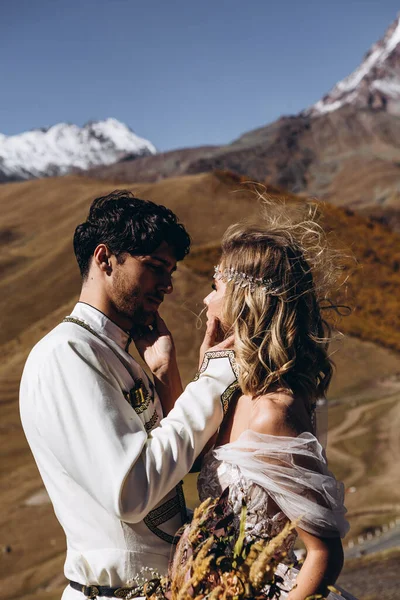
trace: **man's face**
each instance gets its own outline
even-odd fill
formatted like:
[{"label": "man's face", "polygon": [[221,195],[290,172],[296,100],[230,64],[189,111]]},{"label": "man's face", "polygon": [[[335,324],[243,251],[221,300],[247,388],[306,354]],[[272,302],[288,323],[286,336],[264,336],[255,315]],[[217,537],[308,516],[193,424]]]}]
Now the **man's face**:
[{"label": "man's face", "polygon": [[172,275],[176,268],[176,259],[173,249],[164,241],[159,247],[150,254],[145,256],[132,256],[126,253],[123,264],[115,264],[112,278],[109,284],[109,297],[113,308],[119,317],[134,325],[148,325],[152,323],[165,295],[171,293],[173,289],[172,280]]}]

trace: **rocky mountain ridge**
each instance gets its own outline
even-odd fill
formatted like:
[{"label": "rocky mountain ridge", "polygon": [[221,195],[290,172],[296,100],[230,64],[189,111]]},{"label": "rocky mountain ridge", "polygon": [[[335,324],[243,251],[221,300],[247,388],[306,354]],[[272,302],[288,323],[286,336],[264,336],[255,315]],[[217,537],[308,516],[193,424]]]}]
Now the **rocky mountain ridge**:
[{"label": "rocky mountain ridge", "polygon": [[[117,182],[152,182],[175,176],[225,170],[295,192],[313,196],[361,210],[390,222],[400,227],[400,14],[388,29],[383,38],[372,46],[357,69],[338,84],[316,104],[294,116],[285,116],[270,124],[245,133],[231,143],[223,146],[207,146],[182,149],[156,154],[154,146],[145,140],[138,150],[135,142],[116,144],[105,136],[92,135],[94,149],[85,163],[85,144],[81,145],[82,153],[73,167],[96,179],[105,179]],[[65,159],[62,165],[49,161],[46,169],[29,170],[12,178],[37,177],[65,173],[71,168]],[[4,167],[10,156],[2,156],[2,142],[0,137],[0,181],[9,178]],[[41,158],[32,152],[22,165]],[[54,135],[54,156],[59,152]],[[119,129],[130,131],[119,123]]]},{"label": "rocky mountain ridge", "polygon": [[369,107],[375,109],[383,109],[396,114],[400,114],[400,13],[396,20],[390,25],[382,39],[373,45],[365,56],[361,64],[348,76],[336,84],[331,91],[309,109],[305,111],[306,115],[316,116],[337,110],[346,104],[350,104],[358,108]]},{"label": "rocky mountain ridge", "polygon": [[86,124],[81,128],[76,125],[64,123],[60,123],[46,129],[37,129],[13,136],[6,136],[0,133],[0,182],[24,180],[34,178],[50,176],[63,175],[75,170],[84,171],[97,165],[108,165],[116,162],[126,157],[133,158],[157,153],[154,145],[147,140],[138,136],[124,124],[112,118],[101,121],[93,121]]},{"label": "rocky mountain ridge", "polygon": [[161,156],[140,158],[132,162],[97,169],[89,175],[98,178],[125,181],[154,181],[167,177],[220,170],[225,170],[283,188],[289,191],[318,197],[340,205],[345,205],[365,211],[389,222],[387,216],[390,212],[390,222],[400,225],[400,15],[389,28],[381,40],[372,46],[359,67],[349,76],[335,86],[331,92],[310,108],[294,116],[285,116],[270,124],[245,133],[228,145],[211,148],[196,148],[163,153],[161,166]]}]

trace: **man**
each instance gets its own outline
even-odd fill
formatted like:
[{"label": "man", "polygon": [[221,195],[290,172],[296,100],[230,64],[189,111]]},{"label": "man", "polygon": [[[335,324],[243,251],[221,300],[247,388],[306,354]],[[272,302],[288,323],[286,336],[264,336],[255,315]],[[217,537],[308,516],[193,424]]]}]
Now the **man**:
[{"label": "man", "polygon": [[[142,577],[147,566],[165,574],[173,543],[173,536],[185,518],[185,505],[180,481],[223,420],[223,400],[235,382],[233,351],[222,349],[207,356],[207,366],[183,394],[171,336],[157,312],[165,294],[172,293],[172,277],[177,261],[182,260],[189,250],[190,238],[173,213],[164,207],[138,199],[128,192],[122,191],[94,200],[87,221],[77,227],[74,238],[74,249],[83,279],[80,300],[70,315],[34,347],[27,361],[22,378],[20,395],[21,417],[25,432],[57,516],[66,533],[67,551],[65,574],[70,583],[63,595],[63,600],[84,600],[84,596],[125,597]],[[127,351],[132,335],[154,378],[153,383]]]}]

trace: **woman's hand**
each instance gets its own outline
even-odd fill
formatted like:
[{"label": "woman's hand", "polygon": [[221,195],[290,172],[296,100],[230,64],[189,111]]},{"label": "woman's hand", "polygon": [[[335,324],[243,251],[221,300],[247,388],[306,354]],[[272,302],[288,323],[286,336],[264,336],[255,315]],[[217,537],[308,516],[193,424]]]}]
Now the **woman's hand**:
[{"label": "woman's hand", "polygon": [[172,363],[176,362],[175,348],[172,336],[163,319],[156,312],[155,320],[152,326],[148,327],[137,327],[131,334],[136,347],[140,355],[154,375],[161,378],[168,370]]},{"label": "woman's hand", "polygon": [[207,326],[204,338],[200,348],[199,363],[199,367],[202,365],[205,352],[212,350],[234,349],[234,336],[232,335],[225,339],[224,336],[220,321],[215,317],[210,317],[207,321]]}]

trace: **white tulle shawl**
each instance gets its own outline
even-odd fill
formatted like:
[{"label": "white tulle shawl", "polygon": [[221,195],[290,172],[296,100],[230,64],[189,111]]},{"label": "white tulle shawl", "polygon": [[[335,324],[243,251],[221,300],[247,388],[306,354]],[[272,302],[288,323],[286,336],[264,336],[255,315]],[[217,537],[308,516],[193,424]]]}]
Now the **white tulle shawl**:
[{"label": "white tulle shawl", "polygon": [[320,537],[344,537],[350,526],[345,518],[346,510],[343,503],[344,497],[344,485],[338,482],[328,469],[324,450],[315,436],[310,433],[303,433],[297,437],[272,436],[248,430],[243,432],[236,442],[215,448],[213,452],[217,459],[237,466],[244,477],[265,489],[286,516],[292,521],[298,520],[298,526],[310,533]]}]

